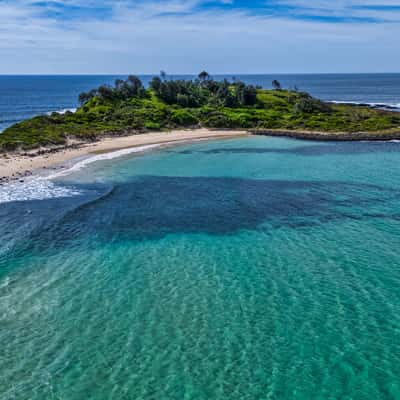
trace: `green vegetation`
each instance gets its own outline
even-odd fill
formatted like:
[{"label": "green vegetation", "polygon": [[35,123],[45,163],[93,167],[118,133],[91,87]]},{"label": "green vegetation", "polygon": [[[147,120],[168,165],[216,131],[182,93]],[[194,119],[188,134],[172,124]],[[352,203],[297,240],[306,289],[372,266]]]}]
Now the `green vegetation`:
[{"label": "green vegetation", "polygon": [[[126,80],[117,80],[114,87],[102,86],[88,93],[82,93],[79,97],[81,106],[76,113],[56,114],[35,117],[12,126],[0,134],[0,150],[32,149],[42,146],[65,145],[69,139],[94,140],[104,135],[120,135],[175,128],[200,127],[253,130],[260,133],[269,132],[309,138],[349,139],[388,138],[400,137],[400,113],[372,109],[358,106],[329,104],[314,98],[303,92],[283,90],[278,80],[273,82],[274,90],[263,90],[236,80],[219,82],[212,79],[204,70],[195,81],[180,81],[166,80],[165,73],[151,81],[150,87],[146,89],[138,77],[131,76]],[[327,132],[325,137],[319,132]]]}]

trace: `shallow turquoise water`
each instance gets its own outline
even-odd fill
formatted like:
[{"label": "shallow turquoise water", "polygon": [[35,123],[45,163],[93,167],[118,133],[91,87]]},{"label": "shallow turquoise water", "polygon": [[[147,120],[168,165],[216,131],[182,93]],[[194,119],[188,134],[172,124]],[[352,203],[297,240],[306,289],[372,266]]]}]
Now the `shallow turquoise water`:
[{"label": "shallow turquoise water", "polygon": [[400,143],[314,143],[275,138],[256,137],[185,145],[93,164],[60,180],[58,184],[80,190],[80,196],[0,204],[0,377],[0,399],[289,399],[400,399]]}]

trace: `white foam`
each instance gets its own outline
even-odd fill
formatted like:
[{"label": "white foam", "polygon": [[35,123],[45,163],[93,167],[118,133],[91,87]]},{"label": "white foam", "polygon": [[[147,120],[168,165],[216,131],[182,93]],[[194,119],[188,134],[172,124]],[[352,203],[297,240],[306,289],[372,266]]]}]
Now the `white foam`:
[{"label": "white foam", "polygon": [[69,174],[80,170],[84,168],[88,165],[99,161],[110,160],[134,153],[138,153],[162,146],[162,144],[154,144],[152,145],[147,145],[114,151],[108,153],[100,154],[86,158],[73,164],[70,168],[62,170],[52,174],[47,177],[49,179],[55,179],[62,176],[69,175]]},{"label": "white foam", "polygon": [[0,203],[4,203],[18,201],[43,200],[53,198],[80,196],[83,192],[77,189],[60,185],[52,181],[57,178],[80,170],[92,163],[105,160],[109,160],[129,154],[143,152],[158,147],[162,146],[162,144],[155,144],[153,145],[147,145],[96,155],[82,160],[75,163],[69,168],[44,176],[33,176],[23,179],[23,181],[12,181],[0,187]]},{"label": "white foam", "polygon": [[66,114],[68,112],[70,112],[75,113],[77,110],[77,108],[65,108],[67,109],[63,109],[55,111],[48,112],[45,114],[50,115],[54,112],[61,115]]},{"label": "white foam", "polygon": [[[54,179],[58,177],[64,176],[69,174],[80,170],[88,165],[99,161],[110,160],[131,154],[144,152],[152,149],[170,145],[182,144],[187,142],[187,140],[179,140],[177,141],[160,143],[156,144],[145,145],[123,149],[97,155],[86,158],[73,164],[70,168],[60,171],[48,176],[49,179]],[[207,138],[192,139],[191,142],[196,142],[207,141]]]},{"label": "white foam", "polygon": [[391,108],[400,109],[400,103],[395,103],[375,102],[364,102],[358,101],[360,102],[354,101],[338,101],[332,100],[331,103],[338,104],[347,104],[362,105],[366,105],[371,107],[375,107],[386,108],[384,107]]},{"label": "white foam", "polygon": [[0,187],[0,203],[4,203],[18,201],[41,200],[52,198],[69,197],[81,194],[80,190],[73,189],[55,184],[49,178],[37,176],[31,176],[33,177],[25,178],[23,182],[10,182]]}]

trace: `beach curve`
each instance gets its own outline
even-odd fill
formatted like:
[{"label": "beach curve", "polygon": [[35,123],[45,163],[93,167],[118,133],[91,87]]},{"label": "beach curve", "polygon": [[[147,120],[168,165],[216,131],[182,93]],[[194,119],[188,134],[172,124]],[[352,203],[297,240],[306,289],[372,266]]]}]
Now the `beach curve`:
[{"label": "beach curve", "polygon": [[[95,142],[72,142],[68,145],[60,148],[47,149],[41,149],[30,152],[22,153],[18,152],[0,155],[0,183],[6,183],[13,180],[22,180],[29,176],[36,174],[39,170],[55,170],[59,171],[65,168],[66,163],[79,164],[72,161],[79,160],[80,165],[89,163],[92,158],[98,159],[109,158],[108,154],[114,153],[111,158],[118,157],[130,153],[145,151],[156,147],[200,140],[205,140],[218,139],[248,136],[249,132],[240,130],[212,130],[200,128],[202,129],[181,130],[177,130],[166,132],[156,132],[116,137],[105,137]],[[104,157],[98,157],[104,154]]]}]

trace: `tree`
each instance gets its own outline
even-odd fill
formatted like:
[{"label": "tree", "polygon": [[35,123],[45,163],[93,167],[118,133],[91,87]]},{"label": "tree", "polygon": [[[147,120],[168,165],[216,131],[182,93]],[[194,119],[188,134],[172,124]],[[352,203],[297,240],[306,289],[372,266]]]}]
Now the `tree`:
[{"label": "tree", "polygon": [[279,81],[277,80],[273,80],[272,82],[272,86],[274,90],[281,90],[282,88],[282,87]]},{"label": "tree", "polygon": [[160,89],[160,95],[159,97],[168,104],[175,104],[177,99],[177,94],[175,90],[174,91],[174,86],[172,85],[172,81],[167,82],[166,80],[162,85]]},{"label": "tree", "polygon": [[203,82],[210,79],[210,76],[208,72],[204,71],[202,71],[198,76],[199,80]]},{"label": "tree", "polygon": [[150,87],[158,98],[169,105],[178,105],[184,108],[190,107],[191,108],[200,107],[206,105],[233,107],[240,105],[251,106],[256,104],[257,100],[257,91],[255,87],[251,85],[247,85],[239,80],[233,83],[225,79],[223,82],[213,80],[207,72],[203,70],[196,80],[162,80],[161,77],[154,77],[150,83]]},{"label": "tree", "polygon": [[137,76],[133,75],[129,75],[127,81],[127,82],[130,86],[132,90],[133,95],[136,96],[139,92],[142,87],[143,89],[143,85],[141,81]]},{"label": "tree", "polygon": [[79,101],[81,105],[85,104],[86,103],[93,98],[98,94],[98,91],[95,89],[92,90],[88,92],[82,92],[79,96]]},{"label": "tree", "polygon": [[218,89],[216,94],[217,98],[223,102],[230,94],[229,85],[229,84],[225,79],[225,81],[221,83]]},{"label": "tree", "polygon": [[177,104],[182,107],[185,108],[189,106],[189,97],[187,95],[179,93],[177,96]]},{"label": "tree", "polygon": [[216,94],[217,97],[220,101],[225,107],[234,107],[236,106],[238,102],[236,97],[231,91],[231,87],[230,83],[226,80],[224,80],[220,85],[220,86]]},{"label": "tree", "polygon": [[101,98],[106,100],[110,100],[114,98],[114,89],[107,85],[103,85],[98,88],[98,94]]},{"label": "tree", "polygon": [[326,103],[318,99],[313,98],[312,96],[306,93],[301,93],[300,98],[293,107],[293,111],[295,114],[300,113],[308,113],[321,112],[328,113],[332,110],[330,106]]},{"label": "tree", "polygon": [[167,73],[163,70],[160,71],[160,76],[163,81],[167,80],[166,79]]},{"label": "tree", "polygon": [[161,91],[162,81],[160,78],[161,77],[155,77],[151,80],[150,85],[150,86],[154,91],[156,95],[159,95]]},{"label": "tree", "polygon": [[115,82],[115,88],[118,90],[120,90],[123,86],[125,82],[121,79],[116,79]]},{"label": "tree", "polygon": [[257,98],[257,91],[255,87],[250,85],[251,86],[245,86],[243,89],[241,99],[241,103],[246,106],[252,106],[256,104]]},{"label": "tree", "polygon": [[90,94],[86,92],[83,92],[79,94],[79,102],[82,106],[84,104],[90,100]]}]

